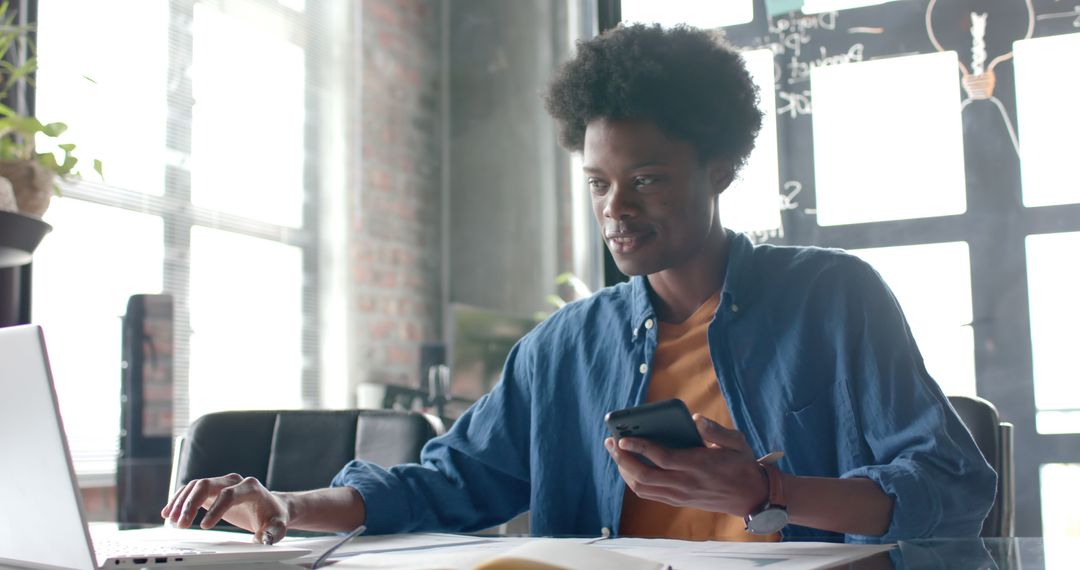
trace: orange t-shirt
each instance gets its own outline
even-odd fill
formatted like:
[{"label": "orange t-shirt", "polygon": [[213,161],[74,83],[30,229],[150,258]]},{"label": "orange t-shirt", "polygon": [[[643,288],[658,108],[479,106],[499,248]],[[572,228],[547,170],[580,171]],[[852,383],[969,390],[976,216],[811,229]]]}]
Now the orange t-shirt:
[{"label": "orange t-shirt", "polygon": [[[652,364],[653,373],[648,388],[646,402],[654,402],[677,397],[685,402],[692,413],[699,413],[732,430],[733,424],[727,404],[720,390],[710,354],[707,331],[719,303],[721,293],[717,292],[683,323],[660,323],[658,330],[658,345]],[[640,498],[627,488],[625,492],[620,523],[620,536],[658,537],[691,540],[758,541],[779,541],[779,534],[761,536],[748,533],[741,517],[727,514],[673,506]]]}]

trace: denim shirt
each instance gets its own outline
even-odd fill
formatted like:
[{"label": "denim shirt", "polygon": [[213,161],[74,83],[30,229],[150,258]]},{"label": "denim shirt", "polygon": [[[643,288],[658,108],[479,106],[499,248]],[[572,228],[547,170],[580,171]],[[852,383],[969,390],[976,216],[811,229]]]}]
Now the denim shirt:
[{"label": "denim shirt", "polygon": [[[899,305],[878,274],[860,259],[838,250],[752,244],[746,236],[729,232],[729,256],[720,303],[708,330],[710,352],[721,392],[728,403],[735,428],[743,433],[757,457],[781,449],[780,469],[793,475],[872,479],[894,502],[890,524],[884,536],[845,535],[846,542],[892,542],[910,538],[977,536],[995,497],[996,476],[925,367]],[[617,535],[625,485],[602,443],[607,434],[603,421],[606,412],[643,403],[657,345],[657,319],[644,277],[637,277],[561,308],[518,342],[509,355],[500,382],[464,414],[447,433],[426,443],[419,463],[385,468],[358,459],[346,465],[331,484],[356,488],[366,502],[368,532],[474,531],[497,525],[528,509],[535,535]],[[782,532],[784,538],[836,539],[836,534],[789,524]]]}]

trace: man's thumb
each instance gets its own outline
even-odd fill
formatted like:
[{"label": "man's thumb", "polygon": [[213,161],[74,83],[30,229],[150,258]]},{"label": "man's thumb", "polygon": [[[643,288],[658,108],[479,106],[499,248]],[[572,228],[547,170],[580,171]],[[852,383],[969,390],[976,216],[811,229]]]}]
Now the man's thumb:
[{"label": "man's thumb", "polygon": [[273,517],[267,521],[255,534],[255,541],[264,544],[274,544],[280,541],[285,536],[287,528],[283,520],[278,517]]}]

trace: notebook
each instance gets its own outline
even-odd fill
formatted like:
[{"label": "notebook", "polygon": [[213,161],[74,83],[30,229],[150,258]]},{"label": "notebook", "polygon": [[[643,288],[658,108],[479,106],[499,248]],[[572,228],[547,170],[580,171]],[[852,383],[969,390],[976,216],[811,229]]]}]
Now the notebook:
[{"label": "notebook", "polygon": [[197,565],[266,562],[293,559],[308,554],[310,550],[281,546],[270,546],[246,542],[240,534],[235,541],[221,539],[221,533],[189,531],[190,538],[179,542],[118,540],[107,545],[93,539],[88,527],[60,414],[41,327],[34,325],[0,328],[0,465],[0,563],[13,563],[24,566],[84,569]]}]

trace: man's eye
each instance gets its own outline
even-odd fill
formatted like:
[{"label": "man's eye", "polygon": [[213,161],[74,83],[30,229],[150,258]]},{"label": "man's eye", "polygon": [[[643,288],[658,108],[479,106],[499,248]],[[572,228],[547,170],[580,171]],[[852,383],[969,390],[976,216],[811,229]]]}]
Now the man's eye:
[{"label": "man's eye", "polygon": [[658,180],[654,177],[648,176],[639,176],[634,179],[635,186],[647,186],[655,183]]},{"label": "man's eye", "polygon": [[599,179],[593,178],[587,178],[587,186],[593,191],[602,191],[607,188],[607,184],[603,181]]}]

